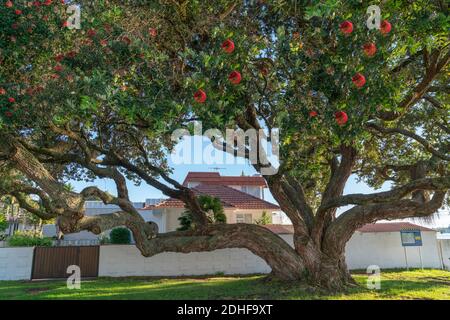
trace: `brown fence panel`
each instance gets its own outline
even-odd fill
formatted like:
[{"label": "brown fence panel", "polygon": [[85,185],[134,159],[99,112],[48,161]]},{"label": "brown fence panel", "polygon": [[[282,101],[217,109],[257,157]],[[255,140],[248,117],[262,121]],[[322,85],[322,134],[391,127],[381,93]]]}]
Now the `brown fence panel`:
[{"label": "brown fence panel", "polygon": [[81,275],[82,278],[98,277],[99,253],[99,246],[67,246],[65,247],[36,247],[34,251],[33,264],[32,279],[55,279],[66,278],[70,275],[67,272],[67,268],[71,265],[76,265],[80,267]]}]

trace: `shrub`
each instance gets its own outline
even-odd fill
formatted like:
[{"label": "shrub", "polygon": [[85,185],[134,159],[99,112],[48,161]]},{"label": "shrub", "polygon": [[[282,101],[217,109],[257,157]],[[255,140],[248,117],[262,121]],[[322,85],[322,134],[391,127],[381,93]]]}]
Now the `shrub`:
[{"label": "shrub", "polygon": [[112,230],[110,234],[110,242],[113,244],[130,244],[131,242],[131,232],[126,228],[119,227]]},{"label": "shrub", "polygon": [[[221,200],[218,198],[207,195],[202,195],[198,197],[198,201],[202,209],[206,212],[209,223],[226,223],[226,217]],[[181,231],[189,230],[195,228],[195,226],[192,220],[192,214],[190,210],[186,208],[182,216],[177,219],[180,221],[180,227],[176,230]]]},{"label": "shrub", "polygon": [[258,219],[255,220],[255,223],[259,225],[267,225],[272,223],[272,219],[271,218],[267,213],[266,211],[263,211],[262,216]]},{"label": "shrub", "polygon": [[8,240],[8,245],[12,247],[24,247],[41,246],[48,247],[52,246],[53,242],[51,238],[37,236],[30,233],[17,231],[13,236],[11,236]]},{"label": "shrub", "polygon": [[110,244],[111,242],[110,238],[106,235],[105,234],[101,234],[101,237],[100,235],[99,240],[101,245]]},{"label": "shrub", "polygon": [[1,232],[5,231],[8,227],[9,225],[5,215],[1,213],[0,214],[0,232]]}]

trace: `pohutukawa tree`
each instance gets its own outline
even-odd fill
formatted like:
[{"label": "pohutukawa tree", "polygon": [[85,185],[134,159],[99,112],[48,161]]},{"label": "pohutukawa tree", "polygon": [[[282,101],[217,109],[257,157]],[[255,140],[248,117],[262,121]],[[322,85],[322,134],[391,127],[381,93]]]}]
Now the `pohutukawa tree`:
[{"label": "pohutukawa tree", "polygon": [[[145,257],[166,251],[178,252],[209,251],[222,248],[247,248],[271,265],[273,276],[283,279],[303,281],[333,289],[341,289],[352,283],[344,258],[345,245],[355,230],[366,224],[380,220],[430,216],[443,206],[450,183],[449,171],[448,82],[449,45],[447,7],[443,1],[398,1],[380,2],[381,14],[380,30],[366,27],[368,4],[355,1],[314,3],[309,1],[193,1],[182,0],[128,5],[115,1],[93,4],[82,1],[82,30],[67,30],[65,5],[55,1],[34,2],[25,5],[9,1],[0,7],[0,126],[1,192],[14,196],[25,209],[45,219],[54,218],[64,233],[88,230],[97,234],[117,226],[125,226],[132,230],[137,246]],[[294,226],[294,248],[266,229],[256,225],[211,223],[194,194],[171,178],[166,158],[176,143],[169,137],[178,128],[191,129],[193,121],[202,121],[204,128],[280,131],[280,164],[275,174],[267,175],[267,156],[262,143],[228,146],[218,138],[213,141],[214,146],[235,155],[256,152],[259,160],[252,166],[264,176],[273,195]],[[189,230],[158,234],[156,226],[146,223],[130,203],[126,179],[148,184],[186,203],[195,227]],[[117,194],[112,196],[94,185],[76,193],[63,186],[68,179],[92,180],[97,177],[112,179],[117,187]],[[392,190],[370,194],[344,194],[344,189],[351,174],[375,188],[389,182]],[[86,217],[83,203],[93,196],[120,207],[118,213]],[[338,216],[337,209],[351,206]]]}]

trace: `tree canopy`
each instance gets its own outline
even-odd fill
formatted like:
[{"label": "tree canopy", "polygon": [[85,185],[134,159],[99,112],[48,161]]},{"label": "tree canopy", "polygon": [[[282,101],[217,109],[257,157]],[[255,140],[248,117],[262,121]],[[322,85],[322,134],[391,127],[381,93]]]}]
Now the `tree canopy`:
[{"label": "tree canopy", "polygon": [[[5,2],[0,9],[0,152],[2,178],[0,190],[16,197],[23,207],[41,217],[56,217],[63,232],[87,230],[97,233],[123,224],[131,230],[141,252],[147,256],[165,251],[206,251],[226,247],[245,247],[267,260],[275,275],[290,279],[307,278],[330,287],[339,287],[349,280],[343,256],[346,240],[362,225],[384,219],[430,216],[443,205],[450,183],[449,171],[448,82],[449,49],[447,4],[442,1],[375,1],[381,10],[380,28],[368,29],[367,1],[177,0],[130,4],[120,1],[77,1],[82,13],[82,29],[67,29],[67,5],[59,1]],[[193,121],[202,121],[203,128],[279,131],[280,165],[275,174],[265,174],[266,152],[261,141],[254,145],[225,145],[225,141],[214,139],[213,143],[220,151],[258,153],[255,169],[263,174],[274,197],[292,221],[295,232],[293,250],[263,227],[251,225],[212,225],[193,192],[172,179],[166,156],[178,142],[171,139],[173,131],[182,127],[192,131]],[[156,229],[144,222],[129,200],[126,179],[151,185],[169,196],[183,200],[192,214],[196,229],[156,236]],[[113,196],[93,186],[76,193],[63,187],[69,179],[91,180],[96,177],[113,179],[117,187],[117,195]],[[83,202],[92,196],[120,206],[121,214],[92,217],[84,216]],[[375,188],[391,182],[392,190],[371,194],[342,194],[351,174]],[[350,209],[337,217],[337,208],[352,204]],[[41,198],[39,204],[30,195]]]}]

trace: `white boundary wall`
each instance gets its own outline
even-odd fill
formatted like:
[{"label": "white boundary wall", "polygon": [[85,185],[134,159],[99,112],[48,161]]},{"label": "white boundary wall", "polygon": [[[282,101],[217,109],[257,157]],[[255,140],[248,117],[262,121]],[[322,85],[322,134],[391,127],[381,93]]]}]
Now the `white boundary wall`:
[{"label": "white boundary wall", "polygon": [[33,260],[33,247],[26,248],[0,248],[0,280],[30,280]]},{"label": "white boundary wall", "polygon": [[[149,258],[143,257],[134,245],[107,245],[100,247],[99,276],[119,277],[124,276],[186,276],[224,274],[247,274],[270,273],[270,267],[260,258],[256,256],[246,249],[223,249],[210,252],[190,253],[162,253]],[[356,232],[349,241],[346,248],[346,258],[349,269],[365,269],[370,265],[379,265],[381,269],[392,268],[406,268],[405,253],[402,246],[399,232],[383,233],[364,233]],[[33,257],[33,248],[0,248],[0,280],[30,280]],[[422,260],[424,268],[442,268],[442,260],[435,232],[422,232],[423,247],[421,247]],[[406,250],[409,267],[417,268],[421,267],[418,247],[407,247]],[[450,270],[450,240],[446,241],[441,241],[442,253],[446,268]],[[292,246],[292,235],[282,235],[281,237]]]},{"label": "white boundary wall", "polygon": [[[394,268],[406,268],[406,260],[407,258],[409,268],[421,268],[420,253],[422,257],[423,268],[434,268],[438,269],[442,268],[442,260],[441,260],[435,231],[421,231],[423,246],[419,247],[418,246],[402,247],[400,232],[365,233],[357,232],[354,234],[346,246],[346,261],[349,269],[365,269],[371,265],[378,265],[381,269]],[[405,247],[406,249],[406,258],[405,257]]]},{"label": "white boundary wall", "polygon": [[[142,257],[136,247],[129,245],[110,245],[101,247],[100,254],[99,276],[109,276],[113,277],[126,276],[168,276],[211,275],[219,273],[230,274],[246,274],[269,273],[271,269],[263,260],[245,249],[224,249],[208,252],[184,254],[180,253],[164,253],[148,258]],[[382,233],[364,233],[356,232],[347,244],[346,255],[347,264],[350,269],[365,269],[371,265],[378,265],[381,269],[396,268],[406,268],[405,251],[401,244],[400,232]],[[442,265],[435,232],[422,232],[423,245],[420,249],[422,256],[423,267],[441,269]],[[419,252],[419,247],[406,247],[406,251],[409,268],[421,268]],[[444,251],[450,266],[450,241]],[[280,236],[292,246],[292,235]]]},{"label": "white boundary wall", "polygon": [[442,256],[442,259],[445,269],[450,270],[450,239],[439,239],[438,242]]},{"label": "white boundary wall", "polygon": [[106,246],[101,246],[100,253],[99,276],[108,276],[112,277],[129,276],[181,276],[212,275],[220,273],[227,274],[244,274],[267,273],[271,271],[270,267],[264,261],[246,249],[221,249],[210,252],[190,253],[186,254],[180,253],[163,253],[147,258],[143,257],[135,246],[131,245],[108,245]]}]

